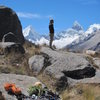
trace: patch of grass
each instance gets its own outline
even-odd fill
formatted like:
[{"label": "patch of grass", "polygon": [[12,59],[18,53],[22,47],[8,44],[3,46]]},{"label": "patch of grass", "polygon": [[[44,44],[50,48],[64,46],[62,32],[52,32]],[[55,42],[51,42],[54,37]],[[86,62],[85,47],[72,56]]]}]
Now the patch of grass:
[{"label": "patch of grass", "polygon": [[45,75],[41,73],[41,74],[36,77],[40,80],[41,80],[41,82],[45,83],[46,86],[50,89],[55,92],[56,90],[56,85],[55,87],[56,79],[54,77],[47,75]]},{"label": "patch of grass", "polygon": [[31,76],[34,74],[32,72],[29,68],[28,61],[30,57],[36,55],[34,54],[39,54],[40,52],[40,48],[32,43],[28,41],[25,41],[25,44],[23,45],[25,50],[25,54],[19,54],[11,52],[10,54],[6,55],[2,55],[0,58],[0,64],[1,68],[0,66],[0,72],[3,73],[8,73],[19,74],[23,75],[23,74]]},{"label": "patch of grass", "polygon": [[66,90],[61,93],[62,100],[100,100],[100,84],[84,84],[80,83],[82,84],[78,84],[72,87],[67,88]]},{"label": "patch of grass", "polygon": [[3,48],[0,47],[0,55],[4,54],[3,53]]},{"label": "patch of grass", "polygon": [[9,73],[16,74],[20,74],[21,75],[26,74],[22,67],[21,68],[17,68],[13,66],[14,67],[10,66],[8,67],[2,66],[0,66],[0,73],[4,73],[8,74]]},{"label": "patch of grass", "polygon": [[98,96],[94,99],[96,100],[100,100],[100,96]]},{"label": "patch of grass", "polygon": [[33,55],[41,53],[40,52],[40,46],[34,44],[26,40],[24,46],[24,48],[26,52],[26,55],[27,53],[29,57]]},{"label": "patch of grass", "polygon": [[11,69],[7,67],[0,66],[0,73],[6,73],[7,74],[11,72]]},{"label": "patch of grass", "polygon": [[95,98],[94,91],[92,89],[88,88],[84,90],[84,92],[83,96],[84,100],[95,100]]}]

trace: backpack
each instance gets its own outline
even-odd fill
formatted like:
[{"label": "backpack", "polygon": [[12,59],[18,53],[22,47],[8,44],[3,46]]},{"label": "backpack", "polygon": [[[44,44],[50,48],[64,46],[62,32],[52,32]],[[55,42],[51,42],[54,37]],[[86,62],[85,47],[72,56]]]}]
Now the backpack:
[{"label": "backpack", "polygon": [[5,90],[10,94],[10,93],[16,95],[18,95],[22,93],[20,88],[16,87],[17,86],[13,83],[5,83],[4,86]]}]

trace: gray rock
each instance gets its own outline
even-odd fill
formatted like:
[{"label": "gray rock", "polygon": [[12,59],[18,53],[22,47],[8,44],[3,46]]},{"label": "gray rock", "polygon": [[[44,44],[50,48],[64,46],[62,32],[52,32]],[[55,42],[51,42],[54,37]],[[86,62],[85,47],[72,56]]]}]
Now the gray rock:
[{"label": "gray rock", "polygon": [[68,85],[69,83],[71,87],[72,86],[78,83],[94,83],[99,84],[100,82],[100,70],[96,70],[96,74],[95,72],[96,75],[94,77],[90,78],[86,78],[78,80],[72,79],[73,78],[68,78]]},{"label": "gray rock", "polygon": [[100,58],[94,58],[93,60],[96,65],[100,68]]},{"label": "gray rock", "polygon": [[24,48],[20,43],[8,42],[0,42],[0,48],[2,49],[2,53],[6,55],[11,53],[18,54],[24,54],[25,53],[25,49]]},{"label": "gray rock", "polygon": [[88,78],[95,76],[95,73],[96,71],[86,58],[85,55],[81,54],[68,52],[66,53],[67,52],[62,52],[54,50],[49,49],[51,48],[42,47],[41,52],[45,53],[46,55],[47,53],[49,57],[51,62],[51,65],[47,66],[44,71],[44,73],[43,71],[44,75],[47,75],[52,76],[57,79],[57,89],[58,91],[60,86],[60,90],[62,85],[62,87],[64,86],[65,88],[67,84],[68,86],[68,78],[76,79],[77,80],[81,79]]},{"label": "gray rock", "polygon": [[11,32],[8,33],[3,36],[2,42],[13,42],[17,43],[17,41],[18,41],[16,36]]},{"label": "gray rock", "polygon": [[[78,80],[76,81],[77,83],[96,83],[99,84],[100,83],[100,70],[98,70],[96,71],[96,75],[93,77],[92,78],[85,78],[85,79]],[[75,80],[74,81],[75,81]]]},{"label": "gray rock", "polygon": [[18,54],[24,54],[25,52],[25,51],[22,45],[18,43],[14,43],[16,44],[9,45],[4,48],[4,53],[7,54],[14,52],[16,54],[20,53]]},{"label": "gray rock", "polygon": [[5,47],[10,46],[16,43],[12,42],[0,42],[0,48],[7,48]]},{"label": "gray rock", "polygon": [[29,86],[34,85],[34,83],[40,81],[34,77],[31,77],[23,75],[7,74],[0,74],[0,92],[1,90],[4,95],[6,99],[7,100],[17,100],[15,96],[12,96],[8,95],[4,88],[4,84],[8,82],[11,83],[15,83],[17,87],[21,88],[23,94],[24,93],[26,95],[28,95],[27,89],[28,91]]},{"label": "gray rock", "polygon": [[81,70],[87,67],[88,67],[92,68],[92,64],[91,66],[90,63],[87,61],[85,56],[81,54],[69,53],[71,52],[67,53],[63,53],[51,50],[51,49],[43,47],[41,51],[42,52],[48,54],[51,59],[52,57],[51,62],[52,64],[45,69],[45,72],[52,74],[56,77],[62,75],[60,76],[64,75],[63,71],[70,71],[79,70],[80,69]]},{"label": "gray rock", "polygon": [[36,55],[30,58],[29,59],[29,63],[28,61],[29,65],[30,69],[31,69],[37,74],[41,71],[44,66],[44,57],[41,55]]},{"label": "gray rock", "polygon": [[25,40],[24,41],[24,37],[22,31],[22,27],[19,19],[15,12],[10,8],[4,6],[0,6],[0,41],[2,41],[3,36],[8,33],[10,32],[14,33],[14,34],[17,38],[17,43],[19,43],[23,44]]},{"label": "gray rock", "polygon": [[47,47],[42,47],[40,51],[41,51],[41,55],[36,55],[29,59],[29,63],[30,67],[32,70],[37,72],[38,73],[42,71],[43,76],[47,76],[47,75],[51,77],[52,79],[52,76],[55,80],[55,83],[54,83],[56,87],[57,91],[60,91],[64,89],[69,85],[76,84],[74,83],[80,82],[80,80],[93,77],[95,76],[96,70],[97,69],[93,68],[93,65],[89,62],[84,54],[74,53],[61,51],[53,50]]},{"label": "gray rock", "polygon": [[31,57],[31,59],[30,57],[28,62],[30,69],[33,69],[31,70],[35,73],[34,74],[38,75],[40,73],[44,71],[47,66],[51,65],[51,60],[50,58],[47,54],[43,53],[39,54],[41,55],[36,55]]}]

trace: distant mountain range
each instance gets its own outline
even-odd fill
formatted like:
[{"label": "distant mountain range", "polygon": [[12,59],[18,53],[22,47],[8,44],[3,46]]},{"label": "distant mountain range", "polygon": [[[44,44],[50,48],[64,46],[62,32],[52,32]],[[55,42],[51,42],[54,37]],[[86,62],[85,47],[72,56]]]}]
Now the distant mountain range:
[{"label": "distant mountain range", "polygon": [[70,44],[64,47],[66,49],[67,48],[71,50],[69,51],[83,51],[88,49],[93,50],[100,51],[100,24],[94,24],[90,26],[88,30],[77,39]]},{"label": "distant mountain range", "polygon": [[[75,48],[73,47],[79,44],[81,44],[90,39],[95,35],[100,33],[96,31],[99,31],[100,29],[100,24],[94,24],[89,27],[90,28],[86,30],[88,31],[84,31],[82,26],[76,21],[75,21],[72,27],[60,32],[56,33],[55,34],[55,38],[53,44],[54,45],[59,49],[62,48],[68,48],[70,49]],[[42,35],[36,32],[35,31],[32,26],[30,26],[26,27],[23,31],[24,37],[28,40],[34,42],[32,43],[41,44],[39,45],[44,44],[49,44],[49,34],[45,35]],[[95,33],[96,32],[98,33]]]},{"label": "distant mountain range", "polygon": [[77,43],[75,43],[77,41],[72,42],[74,43],[76,44],[72,44],[68,45],[65,47],[63,48],[69,48],[71,52],[72,51],[77,51],[75,52],[79,51],[79,52],[87,50],[91,50],[100,51],[100,31],[98,30],[99,31],[95,32],[82,40]]}]

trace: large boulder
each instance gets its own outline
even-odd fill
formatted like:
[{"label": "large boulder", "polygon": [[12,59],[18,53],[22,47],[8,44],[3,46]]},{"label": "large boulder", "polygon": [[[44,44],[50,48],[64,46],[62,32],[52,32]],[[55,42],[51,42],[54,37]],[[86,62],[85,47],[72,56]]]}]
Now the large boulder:
[{"label": "large boulder", "polygon": [[46,54],[42,53],[41,55],[35,55],[30,58],[29,59],[28,63],[30,68],[34,73],[35,74],[37,75],[42,72],[45,68],[51,64],[49,58],[50,57]]},{"label": "large boulder", "polygon": [[[56,83],[54,83],[57,88],[58,91],[65,88],[67,86],[71,84],[72,80],[80,80],[86,78],[90,78],[94,76],[95,76],[96,71],[92,64],[90,63],[85,55],[76,53],[67,52],[52,50],[51,49],[46,47],[42,47],[41,51],[43,54],[47,54],[49,58],[48,60],[50,64],[46,66],[44,70],[43,71],[43,76],[49,76],[54,78],[55,80],[56,78]],[[68,80],[70,79],[71,81]]]},{"label": "large boulder", "polygon": [[[14,11],[10,8],[4,6],[0,6],[0,41],[2,41],[4,35],[10,32],[12,32],[17,38],[17,43],[19,43],[23,44],[25,40],[24,41],[24,37],[22,33],[22,27],[18,17]],[[8,42],[10,42],[9,40]]]},{"label": "large boulder", "polygon": [[31,56],[33,57],[29,58],[29,63],[28,61],[30,69],[33,71],[34,71],[35,74],[38,74],[42,69],[44,65],[44,57],[41,55],[34,55],[36,56]]},{"label": "large boulder", "polygon": [[[45,69],[45,73],[55,76],[57,78],[62,77],[64,75],[68,77],[72,77],[70,78],[76,79],[80,79],[80,77],[82,78],[87,77],[91,77],[95,75],[95,71],[93,67],[84,55],[80,54],[77,54],[69,52],[70,53],[59,52],[52,50],[48,48],[45,48],[45,47],[41,49],[41,52],[48,54],[48,56],[49,56],[51,60],[49,61],[51,61],[51,65],[49,66]],[[93,75],[86,75],[87,73],[91,73]],[[73,77],[72,76],[72,74],[74,74]],[[77,77],[74,77],[75,76]]]}]

